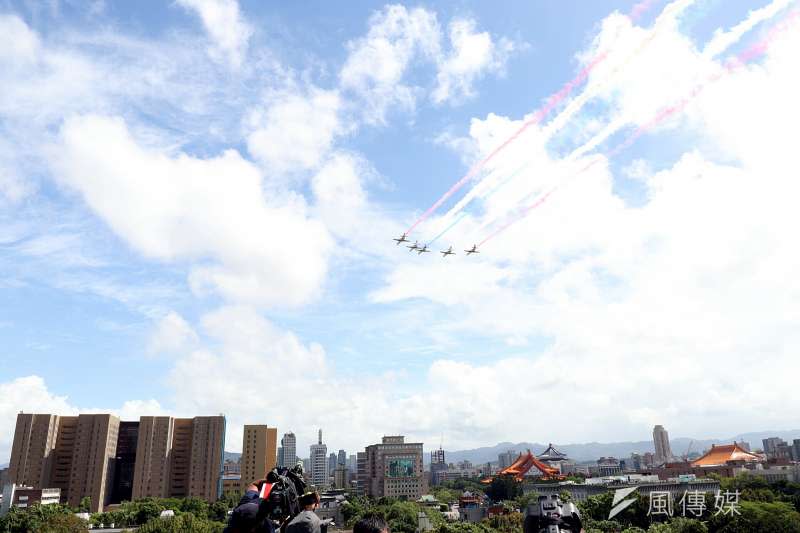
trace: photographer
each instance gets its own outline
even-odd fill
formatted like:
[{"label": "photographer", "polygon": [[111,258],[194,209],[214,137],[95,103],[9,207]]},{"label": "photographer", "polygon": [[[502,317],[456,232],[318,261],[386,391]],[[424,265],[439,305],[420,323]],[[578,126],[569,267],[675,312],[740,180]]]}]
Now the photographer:
[{"label": "photographer", "polygon": [[260,504],[259,491],[265,480],[260,480],[252,483],[248,486],[244,495],[232,512],[229,518],[228,524],[223,533],[275,533],[275,529],[271,520],[264,518],[263,514],[259,514]]},{"label": "photographer", "polygon": [[321,521],[315,512],[320,502],[320,495],[315,491],[307,491],[298,499],[303,510],[291,520],[286,528],[286,533],[320,533],[327,530],[328,521]]}]

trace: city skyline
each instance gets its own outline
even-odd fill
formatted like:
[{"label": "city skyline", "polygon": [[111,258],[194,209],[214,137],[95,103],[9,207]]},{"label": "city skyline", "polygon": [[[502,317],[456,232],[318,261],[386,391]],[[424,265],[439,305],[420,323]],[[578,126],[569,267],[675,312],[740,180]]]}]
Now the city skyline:
[{"label": "city skyline", "polygon": [[[0,457],[8,457],[17,412],[112,413],[120,419],[227,415],[226,449],[238,450],[246,423],[263,420],[280,431],[294,430],[302,455],[323,427],[332,450],[353,450],[395,434],[460,450],[502,441],[591,442],[646,440],[656,423],[678,435],[703,437],[786,426],[800,407],[795,380],[800,301],[794,274],[800,266],[794,228],[800,225],[794,132],[800,123],[797,9],[789,0],[546,2],[321,3],[312,13],[293,2],[214,1],[49,3],[8,0],[0,8],[0,220]],[[546,428],[535,413],[554,404],[566,423]],[[428,244],[433,254],[410,253],[413,241]],[[773,372],[751,371],[754,361]]]}]

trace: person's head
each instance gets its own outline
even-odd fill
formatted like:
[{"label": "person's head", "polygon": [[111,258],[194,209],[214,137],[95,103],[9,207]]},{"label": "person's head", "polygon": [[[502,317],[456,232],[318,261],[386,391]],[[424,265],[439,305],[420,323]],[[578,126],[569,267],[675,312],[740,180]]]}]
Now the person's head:
[{"label": "person's head", "polygon": [[354,524],[353,533],[390,533],[388,525],[386,521],[382,516],[373,514],[367,514]]},{"label": "person's head", "polygon": [[318,492],[314,491],[310,491],[305,493],[299,497],[299,502],[302,507],[306,510],[313,510],[319,505],[320,501],[320,496]]},{"label": "person's head", "polygon": [[254,502],[249,502],[240,505],[235,508],[231,514],[229,519],[228,526],[225,530],[226,533],[250,533],[256,529],[259,524],[259,519],[258,515],[259,507],[258,503]]}]

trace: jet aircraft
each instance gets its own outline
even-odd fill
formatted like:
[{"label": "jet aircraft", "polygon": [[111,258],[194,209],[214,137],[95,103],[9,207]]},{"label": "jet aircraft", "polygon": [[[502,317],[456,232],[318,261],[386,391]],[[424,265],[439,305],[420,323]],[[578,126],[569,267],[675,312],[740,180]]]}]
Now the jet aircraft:
[{"label": "jet aircraft", "polygon": [[410,249],[410,251],[414,251],[419,249],[418,241],[415,241],[412,246],[408,246],[406,247]]},{"label": "jet aircraft", "polygon": [[448,249],[449,250],[441,251],[439,252],[444,256],[442,257],[446,257],[449,255],[455,255],[455,252],[453,252],[452,247],[451,245]]},{"label": "jet aircraft", "polygon": [[474,253],[480,253],[477,249],[477,245],[473,245],[472,249],[464,250],[466,253],[466,255],[470,255]]},{"label": "jet aircraft", "polygon": [[422,247],[417,247],[417,251],[418,255],[421,255],[422,253],[426,253],[431,251],[428,248],[427,244],[426,244]]},{"label": "jet aircraft", "polygon": [[398,245],[404,242],[408,242],[407,235],[407,233],[403,233],[399,238],[393,238],[392,240],[396,241],[397,246]]}]

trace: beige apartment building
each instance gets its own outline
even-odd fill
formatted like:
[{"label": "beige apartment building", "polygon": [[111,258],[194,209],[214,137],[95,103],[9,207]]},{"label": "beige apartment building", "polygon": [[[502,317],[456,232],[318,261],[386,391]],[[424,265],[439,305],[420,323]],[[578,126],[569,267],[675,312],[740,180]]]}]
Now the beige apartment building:
[{"label": "beige apartment building", "polygon": [[133,486],[133,499],[148,497],[195,497],[214,502],[221,494],[221,482],[225,425],[225,419],[222,415],[187,419],[177,419],[170,417],[141,417],[137,446]]},{"label": "beige apartment building", "polygon": [[20,413],[17,418],[9,471],[9,482],[31,486],[38,489],[60,488],[61,501],[77,507],[83,497],[90,496],[92,512],[99,512],[108,501],[110,489],[108,473],[115,453],[120,420],[115,416],[107,414],[90,414],[62,417],[50,414],[32,414]]},{"label": "beige apartment building", "polygon": [[55,447],[58,425],[58,417],[50,414],[26,414],[20,413],[17,418],[8,474],[8,479],[19,485],[38,487],[42,487],[49,482],[50,471],[52,463],[52,453]]},{"label": "beige apartment building", "polygon": [[243,440],[241,463],[241,486],[242,490],[252,481],[264,478],[276,465],[277,455],[277,428],[271,428],[266,425],[244,425]]},{"label": "beige apartment building", "polygon": [[[125,498],[164,497],[195,497],[214,502],[220,495],[225,431],[225,416],[196,417],[191,419],[145,416],[138,422],[127,423],[123,448],[127,458],[117,457],[117,446],[120,439],[120,419],[110,414],[83,414],[76,416],[19,413],[17,419],[9,468],[8,482],[40,489],[60,489],[61,501],[77,507],[87,495],[91,500],[91,512],[99,512],[109,503],[115,488],[127,482],[129,491]],[[123,458],[129,466],[128,473],[114,471]]]}]

